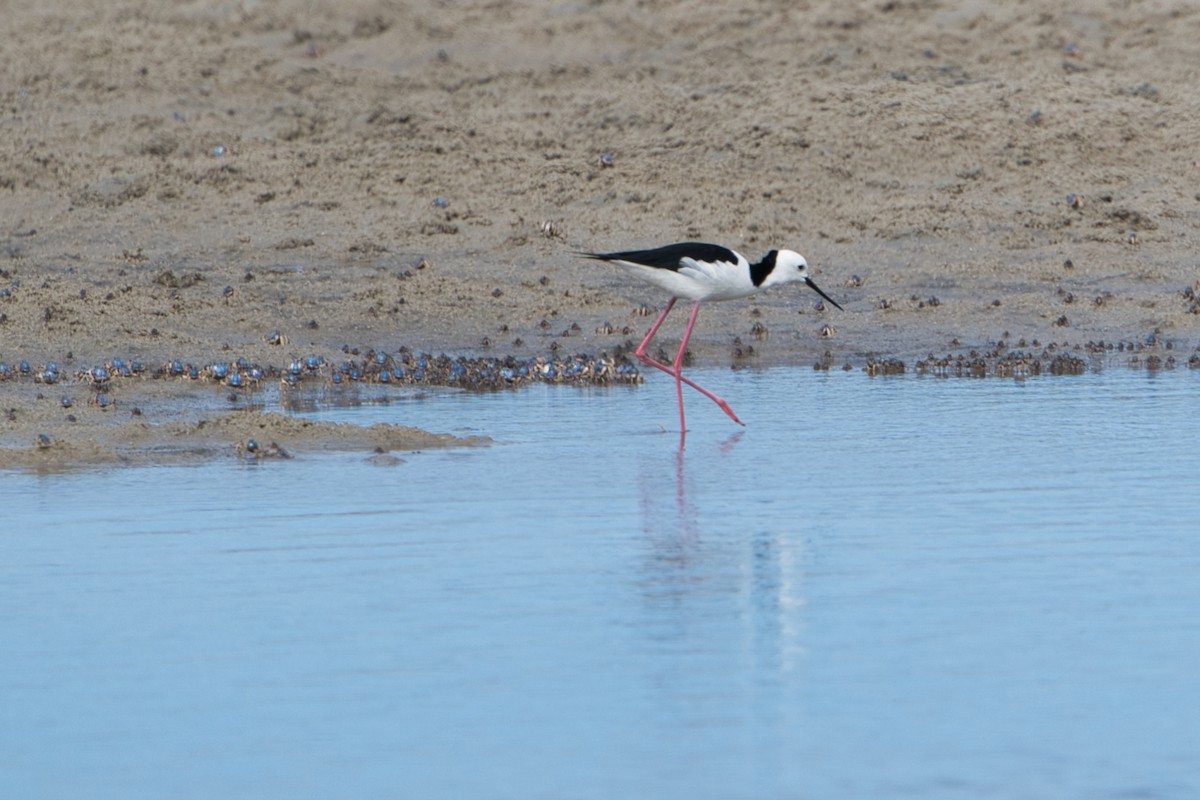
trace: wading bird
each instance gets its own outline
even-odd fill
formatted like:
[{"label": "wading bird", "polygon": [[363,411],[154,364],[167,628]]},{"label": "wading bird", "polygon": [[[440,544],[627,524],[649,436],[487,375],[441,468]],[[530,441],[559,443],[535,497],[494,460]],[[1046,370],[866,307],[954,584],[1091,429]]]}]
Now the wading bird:
[{"label": "wading bird", "polygon": [[[807,274],[808,264],[802,255],[790,250],[771,250],[758,263],[751,263],[744,255],[723,246],[697,242],[684,242],[651,249],[604,253],[578,253],[585,257],[617,264],[635,276],[670,293],[670,299],[634,353],[641,362],[672,375],[676,379],[682,439],[686,432],[682,388],[685,383],[713,401],[736,423],[744,425],[726,401],[682,375],[684,355],[702,302],[730,300],[747,297],[775,286],[793,282],[804,282],[831,304],[841,310],[841,306],[818,287]],[[645,351],[679,298],[695,302],[674,363],[670,367],[650,357]]]}]

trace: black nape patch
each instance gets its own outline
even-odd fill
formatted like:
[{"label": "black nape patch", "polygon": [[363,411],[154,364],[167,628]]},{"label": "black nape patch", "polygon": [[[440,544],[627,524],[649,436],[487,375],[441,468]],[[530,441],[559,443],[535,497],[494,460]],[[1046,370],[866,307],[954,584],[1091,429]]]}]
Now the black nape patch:
[{"label": "black nape patch", "polygon": [[[645,266],[676,271],[682,266],[683,259],[688,258],[698,262],[738,264],[738,256],[730,249],[717,245],[699,242],[684,242],[653,249],[616,252],[599,254],[585,254],[590,257],[608,261],[627,261]],[[774,263],[774,250],[770,255],[772,267]]]},{"label": "black nape patch", "polygon": [[756,287],[761,286],[768,276],[775,268],[778,250],[770,250],[760,262],[750,265],[750,276],[753,283]]}]

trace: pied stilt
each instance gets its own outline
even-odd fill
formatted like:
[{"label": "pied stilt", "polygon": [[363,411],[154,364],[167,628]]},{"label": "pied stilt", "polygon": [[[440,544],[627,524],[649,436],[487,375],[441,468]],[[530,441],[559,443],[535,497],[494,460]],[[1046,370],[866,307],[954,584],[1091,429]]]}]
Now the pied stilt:
[{"label": "pied stilt", "polygon": [[[726,401],[682,375],[683,358],[702,302],[729,300],[750,296],[774,286],[792,282],[803,282],[840,310],[841,306],[821,290],[807,274],[808,264],[802,255],[790,250],[771,250],[758,263],[752,263],[740,253],[718,245],[696,242],[683,242],[653,249],[604,253],[577,253],[585,257],[617,264],[637,277],[670,293],[671,298],[634,353],[641,362],[672,375],[676,379],[682,437],[686,434],[682,389],[685,383],[712,400],[736,423],[744,425]],[[648,356],[645,351],[679,298],[693,301],[694,305],[678,351],[672,365],[668,366]]]}]

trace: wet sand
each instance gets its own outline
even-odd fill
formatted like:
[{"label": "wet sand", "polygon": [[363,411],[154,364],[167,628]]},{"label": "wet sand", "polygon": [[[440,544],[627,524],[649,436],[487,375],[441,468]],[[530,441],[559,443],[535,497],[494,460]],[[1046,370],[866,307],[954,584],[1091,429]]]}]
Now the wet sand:
[{"label": "wet sand", "polygon": [[[282,393],[271,386],[252,392],[234,392],[220,386],[195,386],[184,389],[169,382],[133,379],[131,386],[109,389],[107,406],[97,404],[90,390],[63,386],[27,391],[3,391],[6,425],[0,445],[4,466],[52,472],[81,465],[168,464],[215,458],[236,458],[248,463],[287,459],[321,451],[357,451],[381,466],[404,463],[395,453],[456,446],[488,445],[488,437],[433,433],[400,424],[378,424],[367,427],[309,420],[270,409],[299,410],[316,401],[325,405],[378,403],[395,398],[372,387]],[[63,397],[72,399],[70,408],[62,408]]]},{"label": "wet sand", "polygon": [[[182,426],[253,416],[249,426],[220,421],[220,454],[249,439],[303,441],[286,416],[229,411],[223,388],[148,376],[174,359],[197,365],[238,359],[278,369],[310,354],[334,363],[371,351],[527,359],[619,352],[641,338],[664,299],[611,267],[577,259],[572,252],[648,246],[692,238],[721,242],[757,257],[774,246],[806,254],[816,281],[847,310],[820,310],[814,294],[799,287],[704,309],[692,345],[693,363],[711,365],[850,364],[1025,350],[1040,357],[1047,346],[1111,365],[1152,358],[1185,363],[1200,342],[1195,244],[1200,212],[1194,130],[1200,10],[1187,3],[1047,3],[1000,8],[968,2],[896,3],[510,3],[159,3],[15,3],[3,17],[3,134],[0,138],[0,363],[58,364],[65,379],[49,389],[29,378],[0,379],[0,466],[63,452],[62,462],[156,459]],[[74,376],[118,357],[143,362],[147,376],[125,380],[107,410],[88,403],[95,391]],[[678,341],[683,315],[663,329],[664,348]],[[348,447],[407,449],[386,437]]]}]

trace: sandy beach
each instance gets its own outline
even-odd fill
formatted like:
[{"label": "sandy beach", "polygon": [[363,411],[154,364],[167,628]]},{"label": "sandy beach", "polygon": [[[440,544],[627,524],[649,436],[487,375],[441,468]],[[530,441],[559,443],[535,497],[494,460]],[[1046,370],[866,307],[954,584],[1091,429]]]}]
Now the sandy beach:
[{"label": "sandy beach", "polygon": [[[692,343],[693,364],[710,366],[845,365],[936,357],[1070,354],[1103,366],[1187,364],[1200,343],[1200,274],[1194,249],[1200,221],[1200,157],[1193,122],[1199,118],[1200,9],[1186,2],[1044,2],[1001,6],[971,2],[458,2],[21,2],[3,15],[0,205],[0,417],[0,465],[45,466],[234,453],[250,438],[292,450],[329,446],[388,452],[465,442],[398,426],[364,435],[260,412],[262,392],[171,373],[170,364],[262,366],[273,388],[294,360],[400,362],[407,354],[532,361],[620,354],[641,338],[666,298],[614,268],[573,255],[695,239],[725,244],[756,258],[770,248],[793,248],[808,257],[815,281],[847,310],[826,309],[802,286],[703,309]],[[93,378],[116,359],[141,367],[133,377]],[[681,313],[663,329],[663,346],[679,342]],[[37,380],[54,363],[56,380]]]}]

